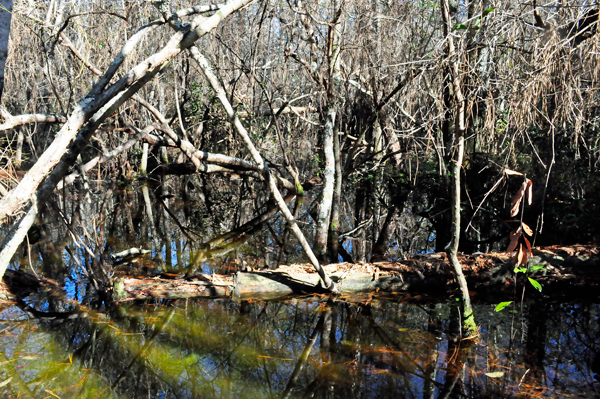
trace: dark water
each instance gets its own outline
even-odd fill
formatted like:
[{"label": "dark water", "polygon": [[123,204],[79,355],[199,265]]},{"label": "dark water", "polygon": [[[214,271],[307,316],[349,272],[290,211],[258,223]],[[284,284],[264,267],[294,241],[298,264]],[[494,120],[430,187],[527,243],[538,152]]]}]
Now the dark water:
[{"label": "dark water", "polygon": [[[532,303],[495,313],[493,304],[475,305],[475,314],[482,331],[477,341],[457,342],[457,303],[429,303],[425,299],[406,296],[337,298],[334,302],[326,297],[293,298],[274,302],[235,302],[228,300],[192,300],[144,304],[125,302],[115,310],[98,299],[106,276],[125,274],[138,275],[153,272],[233,273],[245,263],[258,268],[307,261],[281,217],[268,206],[268,197],[243,196],[243,191],[261,192],[244,183],[235,194],[216,183],[195,181],[193,193],[168,198],[166,194],[179,192],[189,185],[165,181],[158,187],[99,188],[91,193],[64,192],[29,233],[29,244],[11,264],[11,268],[53,279],[64,289],[62,293],[37,292],[25,298],[20,307],[0,303],[0,396],[14,398],[311,398],[463,398],[598,397],[600,389],[600,305],[585,303]],[[415,215],[403,213],[387,252],[389,259],[432,250],[432,229]],[[353,231],[341,244],[355,261],[368,257],[374,238],[355,231],[361,220],[348,216],[342,219],[342,231]],[[291,198],[289,204],[310,242],[315,232],[311,220],[316,197],[308,195],[303,204]],[[111,259],[111,254],[134,247],[150,250],[149,254],[123,262]],[[86,317],[63,318],[78,305],[87,310]],[[34,319],[22,310],[28,306],[49,317]]]},{"label": "dark water", "polygon": [[[332,303],[322,296],[274,302],[235,303],[227,300],[181,301],[163,305],[132,305],[110,315],[90,312],[85,319],[33,321],[14,306],[3,309],[0,327],[0,391],[4,397],[227,398],[315,397],[322,398],[425,398],[599,397],[600,392],[600,307],[596,304],[527,304],[521,312],[495,312],[492,305],[475,306],[482,336],[471,344],[454,342],[457,319],[453,310],[454,304],[412,304],[366,298],[341,298]],[[350,299],[362,299],[361,304],[351,303]]]}]

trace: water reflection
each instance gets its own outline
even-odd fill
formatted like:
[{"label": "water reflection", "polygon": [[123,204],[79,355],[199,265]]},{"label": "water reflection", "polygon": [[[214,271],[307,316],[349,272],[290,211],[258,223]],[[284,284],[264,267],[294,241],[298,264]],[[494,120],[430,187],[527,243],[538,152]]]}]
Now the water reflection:
[{"label": "water reflection", "polygon": [[323,296],[276,302],[178,301],[165,306],[153,305],[121,307],[110,316],[92,312],[75,319],[31,320],[16,307],[10,306],[2,310],[0,365],[1,394],[6,397],[105,397],[250,398],[254,397],[417,398],[595,397],[599,395],[600,307],[595,304],[554,304],[528,305],[522,314],[505,311],[499,314],[489,305],[476,307],[482,331],[479,342],[469,345],[454,341],[458,325],[453,304],[411,304],[365,298],[358,304],[341,298],[333,302]]},{"label": "water reflection", "polygon": [[[267,198],[243,197],[241,191],[254,189],[246,182],[232,195],[207,181],[197,187],[205,191],[202,201],[169,199],[166,180],[159,189],[99,191],[89,203],[83,195],[62,198],[30,234],[30,247],[24,248],[22,260],[15,256],[11,268],[30,271],[53,281],[60,291],[64,284],[66,299],[25,282],[18,288],[27,302],[0,309],[0,397],[246,398],[313,397],[338,398],[435,398],[598,397],[600,365],[600,310],[597,304],[530,303],[523,309],[506,309],[498,315],[491,304],[474,308],[483,333],[478,342],[470,345],[456,341],[459,323],[455,304],[407,303],[407,297],[388,300],[366,296],[347,298],[307,297],[274,302],[234,302],[227,300],[162,302],[138,306],[129,301],[113,309],[105,298],[108,276],[148,274],[154,269],[183,273],[236,271],[242,266],[242,260],[257,268],[306,260]],[[366,230],[355,230],[361,219],[346,218],[341,227],[355,236],[343,241],[349,257],[366,260],[372,243],[358,239]],[[304,204],[288,198],[307,235],[314,234],[310,222],[313,199],[308,195]],[[150,250],[151,254],[112,262],[110,255],[135,247]],[[412,249],[428,250],[427,242]],[[430,233],[425,232],[423,240],[429,242]],[[32,313],[44,319],[29,319]]]}]

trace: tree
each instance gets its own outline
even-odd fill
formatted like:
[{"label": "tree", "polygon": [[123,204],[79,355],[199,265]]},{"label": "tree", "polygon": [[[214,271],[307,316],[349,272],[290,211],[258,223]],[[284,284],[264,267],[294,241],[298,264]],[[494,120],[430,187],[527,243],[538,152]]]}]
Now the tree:
[{"label": "tree", "polygon": [[[208,18],[199,15],[189,25],[176,32],[162,49],[131,69],[121,78],[111,85],[110,82],[129,54],[146,34],[158,25],[172,22],[180,17],[176,13],[161,21],[153,22],[143,27],[129,39],[119,54],[85,97],[81,99],[51,144],[19,183],[0,203],[0,223],[6,223],[9,218],[15,218],[2,246],[0,254],[0,274],[2,276],[17,247],[22,241],[37,215],[39,198],[45,198],[50,194],[86,145],[91,135],[100,124],[143,86],[168,65],[171,60],[216,26],[231,13],[248,4],[251,0],[237,0],[220,7],[219,12]],[[211,10],[209,6],[193,11],[196,13]],[[19,216],[20,211],[25,216]]]},{"label": "tree", "polygon": [[[209,213],[220,214],[206,181],[213,173],[237,176],[254,191],[255,206],[267,202],[272,174],[279,190],[298,193],[317,185],[321,196],[305,221],[308,241],[321,260],[370,261],[403,258],[417,251],[441,251],[452,240],[454,251],[498,250],[506,247],[502,197],[486,195],[504,169],[521,170],[532,180],[548,182],[547,189],[535,195],[546,198],[546,207],[527,213],[533,218],[551,209],[553,216],[540,219],[539,240],[574,240],[574,235],[561,233],[578,224],[566,222],[576,217],[587,240],[597,237],[598,214],[592,199],[598,188],[597,111],[598,38],[594,17],[596,8],[581,2],[549,9],[541,3],[521,7],[505,1],[491,6],[487,1],[449,4],[447,17],[436,3],[349,0],[329,3],[305,0],[284,2],[257,1],[230,15],[231,23],[209,24],[217,19],[217,6],[201,7],[186,1],[175,14],[163,2],[77,3],[73,2],[15,3],[11,45],[0,129],[5,133],[0,215],[7,230],[12,227],[15,245],[24,237],[36,211],[28,203],[32,192],[47,202],[56,187],[81,182],[92,169],[104,177],[128,176],[138,169],[145,142],[149,175],[153,170],[186,175],[174,185],[161,184],[162,197],[177,188],[200,187]],[[201,62],[188,51],[195,36],[207,71],[215,75],[212,84],[203,76]],[[240,211],[232,216],[224,212],[219,219],[226,224],[242,223]],[[561,204],[569,204],[571,216],[560,214]],[[30,171],[22,181],[20,168]],[[476,211],[484,197],[487,205]],[[16,249],[5,246],[5,255]]]},{"label": "tree", "polygon": [[6,60],[8,55],[8,46],[13,7],[13,0],[4,0],[0,2],[0,100],[4,89],[4,80]]}]

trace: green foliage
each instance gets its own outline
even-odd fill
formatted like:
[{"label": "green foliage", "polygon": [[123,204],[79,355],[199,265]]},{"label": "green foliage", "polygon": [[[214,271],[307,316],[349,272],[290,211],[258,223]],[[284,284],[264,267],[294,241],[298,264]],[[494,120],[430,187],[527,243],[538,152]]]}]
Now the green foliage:
[{"label": "green foliage", "polygon": [[540,292],[542,291],[542,287],[540,283],[530,277],[528,277],[529,282],[531,283],[534,288],[535,288]]},{"label": "green foliage", "polygon": [[502,302],[498,304],[495,308],[495,311],[498,312],[502,311],[505,308],[513,303],[513,301],[509,301],[505,302]]}]

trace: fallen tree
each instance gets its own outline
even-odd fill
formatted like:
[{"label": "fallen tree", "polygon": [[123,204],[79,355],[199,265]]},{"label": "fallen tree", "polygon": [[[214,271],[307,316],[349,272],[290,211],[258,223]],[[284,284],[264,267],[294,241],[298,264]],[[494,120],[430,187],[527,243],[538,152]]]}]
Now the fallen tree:
[{"label": "fallen tree", "polygon": [[[128,40],[111,64],[86,95],[78,103],[56,136],[52,143],[14,189],[4,196],[0,202],[0,225],[10,222],[11,227],[2,244],[0,255],[0,276],[4,273],[13,255],[33,223],[38,212],[38,204],[49,196],[85,147],[91,136],[104,120],[111,115],[126,101],[132,97],[149,81],[166,67],[179,54],[216,27],[228,16],[251,2],[251,0],[236,0],[218,7],[219,11],[208,17],[197,14],[190,23],[178,29],[163,48],[132,68],[114,83],[110,84],[127,57],[147,34],[158,26],[178,20],[180,16],[176,13],[142,27]],[[206,8],[198,7],[192,14],[202,13],[214,9],[209,6]]]},{"label": "fallen tree", "polygon": [[[252,2],[252,0],[235,0],[223,5],[191,8],[188,15],[192,15],[218,9],[216,13],[208,17],[196,15],[190,23],[183,24],[180,18],[188,13],[170,13],[168,5],[162,1],[152,2],[163,15],[162,19],[143,26],[129,39],[106,71],[79,102],[51,144],[14,189],[7,193],[0,201],[0,227],[10,223],[10,228],[0,248],[0,277],[4,273],[17,248],[24,239],[38,213],[38,208],[52,192],[78,158],[96,129],[128,100],[133,98],[151,112],[159,122],[159,127],[186,155],[198,169],[206,166],[200,161],[210,154],[197,150],[190,142],[177,136],[161,113],[149,103],[135,95],[143,86],[165,69],[174,58],[188,49],[226,111],[228,118],[251,154],[257,170],[267,183],[270,192],[323,282],[330,291],[335,292],[335,286],[324,272],[288,208],[277,186],[278,180],[264,161],[228,100],[223,88],[212,71],[209,63],[194,45],[196,41],[219,25],[226,17]],[[168,23],[176,32],[163,48],[134,67],[114,83],[109,84],[125,59],[147,33],[156,27]],[[302,191],[296,172],[294,186],[297,192]],[[150,126],[143,130],[144,136],[156,128]],[[81,166],[80,173],[85,175],[85,167]],[[147,159],[147,146],[144,151]]]},{"label": "fallen tree", "polygon": [[[117,301],[177,299],[186,298],[232,298],[237,300],[274,299],[295,294],[328,293],[319,283],[320,278],[311,265],[280,266],[277,270],[260,270],[224,275],[195,274],[187,277],[183,274],[158,274],[154,277],[122,275],[115,279],[114,296]],[[397,296],[403,294],[421,294],[446,299],[454,292],[456,281],[445,253],[432,253],[397,262],[354,263],[328,264],[324,268],[339,288],[342,295],[351,295],[362,292]],[[566,247],[556,246],[534,249],[530,265],[540,265],[545,267],[532,275],[543,287],[542,294],[551,298],[586,299],[597,299],[597,288],[600,283],[600,250],[596,245]],[[472,295],[478,302],[496,303],[515,294],[515,284],[523,285],[522,279],[513,272],[514,267],[511,255],[504,253],[458,255]],[[2,299],[9,300],[53,287],[59,289],[58,284],[52,280],[35,278],[27,273],[8,270],[0,289]],[[525,287],[530,292],[540,294],[530,286]]]}]

